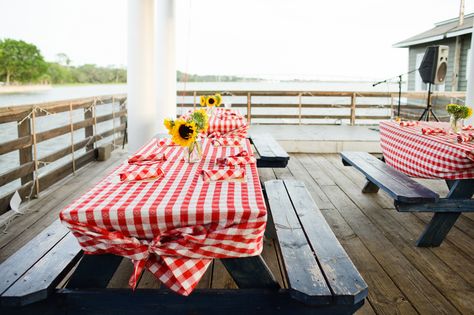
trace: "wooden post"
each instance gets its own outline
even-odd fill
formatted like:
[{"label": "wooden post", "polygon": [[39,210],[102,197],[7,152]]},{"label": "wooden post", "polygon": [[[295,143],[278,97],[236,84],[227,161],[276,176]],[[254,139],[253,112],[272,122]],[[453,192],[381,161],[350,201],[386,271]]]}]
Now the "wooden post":
[{"label": "wooden post", "polygon": [[[460,68],[461,48],[461,36],[457,36],[456,38],[454,55],[453,72],[451,84],[451,91],[457,91],[458,89],[459,75]],[[464,0],[461,0],[460,3],[459,18],[458,23],[458,27],[463,25],[464,21]]]},{"label": "wooden post", "polygon": [[[93,137],[94,133],[93,126],[91,123],[91,125],[84,128],[85,132],[85,138],[87,139],[91,137]],[[92,105],[91,103],[91,105],[89,108],[85,108],[84,111],[84,117],[85,121],[87,119],[93,118]],[[89,151],[93,149],[95,139],[89,143],[86,147],[86,151]]]},{"label": "wooden post", "polygon": [[251,93],[248,93],[247,98],[247,120],[250,125],[251,119]]},{"label": "wooden post", "polygon": [[38,171],[39,168],[38,163],[37,143],[36,134],[35,117],[36,119],[36,106],[34,106],[32,110],[31,122],[32,128],[32,135],[33,149],[34,169],[34,174],[36,191],[35,196],[38,197],[40,191]]},{"label": "wooden post", "polygon": [[112,117],[113,129],[113,148],[115,149],[116,142],[115,141],[116,128],[115,119],[115,99],[116,98],[112,97],[112,113],[113,119]]},{"label": "wooden post", "polygon": [[196,101],[197,93],[195,90],[193,93],[193,109],[196,109]]},{"label": "wooden post", "polygon": [[[31,136],[31,118],[29,117],[18,122],[17,129],[19,138],[27,136]],[[28,146],[19,150],[19,158],[20,166],[33,160],[32,146]],[[23,185],[33,180],[33,172],[21,178],[21,184]]]},{"label": "wooden post", "polygon": [[356,115],[355,111],[356,109],[356,93],[352,93],[351,100],[351,114],[350,123],[352,126],[355,125],[355,121]]},{"label": "wooden post", "polygon": [[71,150],[72,166],[73,170],[73,174],[75,174],[76,170],[75,157],[74,135],[73,120],[73,111],[72,104],[70,101],[69,106],[69,112],[70,132]]}]

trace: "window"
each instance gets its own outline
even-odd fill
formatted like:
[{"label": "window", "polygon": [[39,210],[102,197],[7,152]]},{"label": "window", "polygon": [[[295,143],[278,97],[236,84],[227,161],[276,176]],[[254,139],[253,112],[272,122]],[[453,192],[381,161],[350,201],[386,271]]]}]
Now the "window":
[{"label": "window", "polygon": [[[423,82],[421,77],[418,71],[416,71],[415,74],[415,91],[420,91],[427,90],[427,85]],[[420,66],[424,56],[424,53],[419,53],[417,54],[416,55],[416,68],[417,70]]]}]

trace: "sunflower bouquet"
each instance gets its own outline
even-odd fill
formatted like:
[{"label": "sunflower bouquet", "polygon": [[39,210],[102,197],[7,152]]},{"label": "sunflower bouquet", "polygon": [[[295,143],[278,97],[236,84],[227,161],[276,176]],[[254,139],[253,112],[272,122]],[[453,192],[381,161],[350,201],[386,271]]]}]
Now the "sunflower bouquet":
[{"label": "sunflower bouquet", "polygon": [[203,107],[207,107],[208,111],[211,115],[214,110],[214,108],[220,106],[222,102],[222,96],[218,93],[217,93],[213,95],[202,95],[200,98],[200,105]]},{"label": "sunflower bouquet", "polygon": [[454,132],[458,132],[462,124],[462,120],[468,118],[472,115],[472,108],[468,107],[464,105],[454,104],[448,104],[446,107],[447,112],[450,114],[450,121],[451,127]]},{"label": "sunflower bouquet", "polygon": [[173,142],[185,148],[184,156],[186,161],[191,162],[195,162],[199,161],[202,152],[199,142],[197,141],[199,132],[205,132],[208,127],[208,116],[205,110],[200,109],[193,112],[186,118],[181,118],[174,120],[168,118],[164,120],[164,124],[172,138]]}]

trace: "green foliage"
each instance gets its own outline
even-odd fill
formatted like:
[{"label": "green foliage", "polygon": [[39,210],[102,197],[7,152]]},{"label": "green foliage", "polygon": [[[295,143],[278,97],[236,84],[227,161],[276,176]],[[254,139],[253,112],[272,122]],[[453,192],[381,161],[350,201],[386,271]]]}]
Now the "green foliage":
[{"label": "green foliage", "polygon": [[44,75],[48,67],[39,50],[36,46],[20,40],[6,39],[0,41],[0,81],[4,81],[7,85],[11,82],[32,82],[37,80]]},{"label": "green foliage", "polygon": [[454,116],[455,119],[464,119],[469,118],[472,114],[472,109],[468,107],[463,105],[453,104],[448,104],[446,108],[448,113]]},{"label": "green foliage", "polygon": [[68,66],[58,63],[49,63],[48,73],[50,78],[50,82],[54,84],[77,83],[87,84],[89,83],[93,84],[116,83],[126,83],[126,71],[125,69],[109,67],[99,67],[92,64],[88,64],[77,67]]},{"label": "green foliage", "polygon": [[227,76],[209,75],[205,75],[187,74],[183,72],[179,71],[177,71],[177,80],[178,82],[182,82],[186,81],[187,82],[247,82],[260,81],[263,79],[252,78],[248,78],[233,76]]}]

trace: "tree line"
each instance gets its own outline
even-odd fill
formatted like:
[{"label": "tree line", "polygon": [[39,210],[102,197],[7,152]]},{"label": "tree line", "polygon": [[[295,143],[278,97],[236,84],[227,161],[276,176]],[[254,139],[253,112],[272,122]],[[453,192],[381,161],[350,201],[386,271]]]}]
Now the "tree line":
[{"label": "tree line", "polygon": [[6,85],[31,83],[56,84],[91,83],[97,84],[106,83],[126,83],[126,69],[113,67],[102,67],[91,64],[87,64],[79,66],[71,66],[71,60],[64,54],[58,54],[55,62],[46,62],[39,49],[33,44],[25,42],[21,40],[8,39],[0,40],[0,82]]},{"label": "tree line", "polygon": [[[72,66],[71,61],[67,55],[63,53],[58,54],[55,62],[49,62],[45,61],[39,49],[33,44],[25,42],[21,40],[8,39],[4,39],[0,41],[0,85],[35,83],[50,84],[72,84],[89,83],[93,84],[114,83],[126,83],[127,77],[126,69],[114,67],[102,67],[92,64],[87,64],[79,66]],[[262,79],[252,78],[245,78],[234,76],[200,75],[192,74],[187,74],[177,70],[177,81],[182,82],[230,82],[257,81]]]}]

